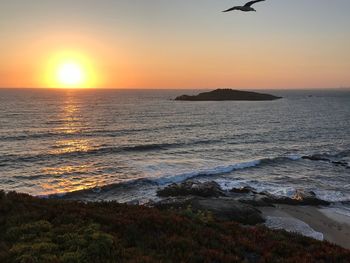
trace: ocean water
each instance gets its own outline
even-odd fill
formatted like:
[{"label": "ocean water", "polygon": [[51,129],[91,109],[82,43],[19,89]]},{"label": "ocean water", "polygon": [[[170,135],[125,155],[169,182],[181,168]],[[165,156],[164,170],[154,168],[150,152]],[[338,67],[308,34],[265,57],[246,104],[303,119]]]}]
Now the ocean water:
[{"label": "ocean water", "polygon": [[[261,102],[183,102],[171,100],[182,94],[197,94],[198,90],[183,91],[178,90],[81,90],[0,89],[0,189],[17,191],[37,195],[62,194],[79,190],[97,200],[117,200],[122,202],[154,198],[156,189],[172,182],[180,182],[189,178],[217,181],[224,188],[249,185],[279,195],[292,195],[296,189],[313,190],[320,198],[344,205],[350,202],[350,90],[276,91],[264,91],[272,94],[283,96],[282,100]],[[300,158],[316,155],[323,161],[314,161]]]}]

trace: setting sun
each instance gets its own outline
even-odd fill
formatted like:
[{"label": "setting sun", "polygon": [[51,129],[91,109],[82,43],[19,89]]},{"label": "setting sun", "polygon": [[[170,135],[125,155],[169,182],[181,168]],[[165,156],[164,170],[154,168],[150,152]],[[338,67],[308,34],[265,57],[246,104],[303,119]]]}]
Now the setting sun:
[{"label": "setting sun", "polygon": [[96,68],[91,59],[84,54],[76,51],[62,51],[53,54],[47,59],[47,63],[44,67],[44,72],[46,72],[44,76],[44,84],[46,87],[57,88],[93,88],[97,87],[100,83],[101,78],[97,72]]},{"label": "setting sun", "polygon": [[83,84],[85,80],[85,74],[81,66],[78,64],[74,62],[68,62],[59,66],[59,68],[57,74],[57,78],[58,82],[66,86],[77,86]]}]

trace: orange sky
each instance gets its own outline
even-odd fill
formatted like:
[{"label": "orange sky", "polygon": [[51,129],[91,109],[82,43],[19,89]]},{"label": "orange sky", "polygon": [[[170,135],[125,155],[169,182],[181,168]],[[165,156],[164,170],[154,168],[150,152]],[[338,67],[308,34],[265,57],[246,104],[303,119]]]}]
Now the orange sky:
[{"label": "orange sky", "polygon": [[[141,1],[102,1],[98,3],[91,1],[49,1],[45,4],[39,1],[31,0],[25,1],[14,0],[9,3],[0,3],[0,36],[2,40],[0,44],[0,87],[45,87],[50,86],[46,80],[48,75],[50,59],[60,52],[71,52],[85,57],[97,78],[93,86],[97,88],[214,88],[218,87],[251,88],[330,88],[350,85],[350,34],[348,28],[350,19],[345,10],[350,8],[349,1],[338,0],[338,6],[333,8],[333,18],[326,21],[324,17],[327,13],[327,0],[320,0],[318,9],[311,5],[304,4],[305,10],[295,14],[298,7],[296,1],[287,4],[275,1],[259,5],[258,13],[251,14],[222,14],[219,9],[231,5],[233,1],[224,1],[220,4],[215,1],[203,1],[203,10],[195,9],[195,1],[182,2],[165,4],[155,0],[150,0],[159,10],[149,9],[145,6],[132,10]],[[311,17],[306,11],[308,7],[313,12]],[[51,86],[60,85],[52,81]]]}]

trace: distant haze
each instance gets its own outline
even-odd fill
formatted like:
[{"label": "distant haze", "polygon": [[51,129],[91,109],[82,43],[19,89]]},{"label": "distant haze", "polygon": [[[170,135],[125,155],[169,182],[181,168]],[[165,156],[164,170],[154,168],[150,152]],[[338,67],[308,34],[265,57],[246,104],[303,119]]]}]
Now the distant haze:
[{"label": "distant haze", "polygon": [[238,12],[222,13],[223,10],[245,2],[238,0],[103,0],[0,0],[0,87],[42,87],[48,61],[53,54],[66,50],[84,55],[89,59],[99,80],[95,87],[108,88],[212,88],[223,87],[263,89],[270,88],[321,88],[350,86],[350,29],[350,0],[270,0],[254,5],[258,12],[246,13]]}]

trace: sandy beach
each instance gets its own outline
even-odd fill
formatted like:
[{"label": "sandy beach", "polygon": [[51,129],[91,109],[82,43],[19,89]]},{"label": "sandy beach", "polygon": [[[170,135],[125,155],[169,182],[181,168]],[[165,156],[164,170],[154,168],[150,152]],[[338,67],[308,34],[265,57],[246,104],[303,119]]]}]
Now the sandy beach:
[{"label": "sandy beach", "polygon": [[293,218],[304,222],[310,226],[314,230],[323,234],[324,235],[324,239],[332,243],[334,243],[350,250],[350,217],[349,217],[335,213],[329,208],[321,208],[306,206],[298,206],[280,205],[276,205],[276,207],[265,207],[260,209],[266,217]]}]

